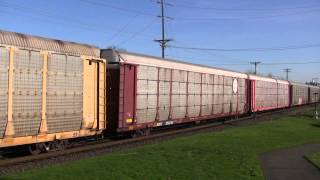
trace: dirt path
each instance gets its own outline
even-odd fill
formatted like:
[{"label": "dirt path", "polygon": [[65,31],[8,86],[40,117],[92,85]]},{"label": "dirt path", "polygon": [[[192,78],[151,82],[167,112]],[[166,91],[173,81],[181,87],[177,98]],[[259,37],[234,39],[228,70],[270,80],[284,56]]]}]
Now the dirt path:
[{"label": "dirt path", "polygon": [[306,160],[303,156],[312,153],[320,151],[320,144],[310,144],[294,148],[278,150],[272,152],[263,154],[259,157],[262,164],[262,169],[266,180],[320,180],[320,171]]}]

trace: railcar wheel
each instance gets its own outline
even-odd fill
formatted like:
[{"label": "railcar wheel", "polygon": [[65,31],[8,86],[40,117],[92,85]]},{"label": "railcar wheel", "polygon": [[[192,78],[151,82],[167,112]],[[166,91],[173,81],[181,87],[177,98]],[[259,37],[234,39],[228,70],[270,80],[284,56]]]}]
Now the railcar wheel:
[{"label": "railcar wheel", "polygon": [[141,136],[140,132],[138,129],[137,131],[133,131],[131,134],[132,139],[133,138],[137,138]]},{"label": "railcar wheel", "polygon": [[60,151],[66,149],[69,144],[68,140],[56,140],[58,141],[51,142],[50,147],[51,150],[56,151]]},{"label": "railcar wheel", "polygon": [[145,129],[144,134],[145,136],[149,136],[151,133],[151,129],[147,128],[149,129]]},{"label": "railcar wheel", "polygon": [[151,132],[152,131],[148,128],[149,129],[145,129],[137,130],[133,132],[132,131],[131,137],[134,138],[145,136],[149,136]]},{"label": "railcar wheel", "polygon": [[67,148],[68,148],[68,147],[70,144],[68,140],[61,140],[60,143],[60,145],[62,149],[63,150]]},{"label": "railcar wheel", "polygon": [[41,153],[41,149],[40,149],[38,144],[33,144],[28,146],[28,150],[31,155],[37,155]]}]

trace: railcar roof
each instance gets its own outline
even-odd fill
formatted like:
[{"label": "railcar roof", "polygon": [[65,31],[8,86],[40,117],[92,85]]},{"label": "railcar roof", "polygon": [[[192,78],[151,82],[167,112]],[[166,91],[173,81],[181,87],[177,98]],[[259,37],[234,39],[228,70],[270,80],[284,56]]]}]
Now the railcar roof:
[{"label": "railcar roof", "polygon": [[[217,70],[224,72],[229,72],[234,73],[241,76],[246,76],[246,78],[253,80],[261,80],[269,82],[275,82],[283,84],[290,84],[291,82],[289,81],[277,79],[259,75],[250,74],[237,71],[230,70],[221,68],[199,64],[191,63],[180,60],[172,59],[164,59],[159,57],[148,55],[137,53],[111,49],[103,49],[101,54],[105,54],[105,52],[109,53],[108,56],[109,58],[113,58],[112,61],[121,62],[120,58],[123,58],[123,55],[128,55],[153,59],[154,59],[165,62],[170,62],[177,63],[206,68]],[[314,86],[310,86],[303,83],[293,82],[298,85],[303,85],[311,87],[316,87]],[[130,58],[129,62],[133,61]]]},{"label": "railcar roof", "polygon": [[59,53],[63,53],[73,55],[84,55],[96,57],[100,57],[100,49],[96,47],[91,45],[83,44],[72,42],[65,41],[52,39],[36,36],[27,35],[25,34],[0,30],[0,45],[5,46],[16,46],[20,48],[22,48],[38,50],[53,51]]},{"label": "railcar roof", "polygon": [[[193,68],[197,67],[204,68],[209,68],[212,70],[220,71],[222,73],[231,74],[235,75],[233,77],[249,78],[247,77],[249,76],[245,73],[234,71],[216,67],[198,64],[186,62],[184,61],[173,59],[164,59],[159,57],[148,55],[130,52],[114,50],[112,49],[106,49],[102,51],[106,51],[113,54],[114,61],[116,61],[120,62],[119,56],[118,58],[115,54],[119,54],[121,58],[125,61],[132,63],[133,62],[143,63],[145,65],[156,65],[161,67],[162,66],[175,65],[179,65],[178,67],[176,66],[170,67],[174,68],[179,69],[184,65],[188,65],[189,67],[196,66]],[[134,58],[128,58],[128,56],[134,56],[144,58],[143,62],[142,60],[140,60],[140,61]],[[155,61],[157,61],[160,63],[155,64]]]},{"label": "railcar roof", "polygon": [[272,82],[276,83],[277,81],[278,80],[268,77],[266,77],[257,75],[249,74],[248,76],[250,80],[259,80],[263,81]]},{"label": "railcar roof", "polygon": [[313,86],[308,85],[303,83],[290,81],[290,84],[293,85],[300,86],[311,87]]},{"label": "railcar roof", "polygon": [[319,86],[315,86],[309,85],[310,88],[319,89],[320,89],[320,87]]},{"label": "railcar roof", "polygon": [[283,80],[281,80],[277,79],[277,82],[283,84],[290,84],[289,81]]}]

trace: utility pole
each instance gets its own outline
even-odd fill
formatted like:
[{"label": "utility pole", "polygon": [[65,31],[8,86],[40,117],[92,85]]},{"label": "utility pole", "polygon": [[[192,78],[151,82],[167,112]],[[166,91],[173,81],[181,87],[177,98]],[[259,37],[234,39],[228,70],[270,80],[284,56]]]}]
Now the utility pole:
[{"label": "utility pole", "polygon": [[162,50],[162,58],[165,58],[165,50],[167,46],[167,43],[173,40],[171,39],[167,39],[165,36],[165,21],[166,19],[170,19],[170,18],[165,16],[165,6],[167,5],[171,5],[164,2],[166,0],[161,0],[157,2],[160,4],[161,4],[161,16],[158,17],[161,18],[162,26],[162,39],[158,40],[155,40],[155,41],[160,43],[160,46]]},{"label": "utility pole", "polygon": [[315,99],[316,100],[315,103],[315,109],[314,116],[316,120],[319,120],[319,115],[317,110],[317,106],[318,100],[317,101],[319,93],[314,93]]},{"label": "utility pole", "polygon": [[255,66],[255,72],[254,72],[256,76],[257,72],[257,66],[262,63],[258,61],[254,61],[254,62],[249,63],[252,64]]},{"label": "utility pole", "polygon": [[291,71],[291,69],[289,68],[288,68],[284,69],[284,70],[286,74],[286,79],[288,82],[289,78],[289,74]]}]

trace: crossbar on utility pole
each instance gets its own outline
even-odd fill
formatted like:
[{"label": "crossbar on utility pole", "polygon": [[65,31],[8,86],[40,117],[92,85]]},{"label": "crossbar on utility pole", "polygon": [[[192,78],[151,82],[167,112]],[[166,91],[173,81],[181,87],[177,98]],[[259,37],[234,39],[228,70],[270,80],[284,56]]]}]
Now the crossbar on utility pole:
[{"label": "crossbar on utility pole", "polygon": [[165,5],[169,5],[171,4],[166,4],[164,1],[166,0],[160,0],[160,2],[157,2],[161,4],[161,16],[158,16],[161,18],[162,26],[162,39],[158,40],[155,40],[155,41],[160,43],[161,48],[162,52],[162,58],[165,58],[165,50],[167,46],[167,43],[173,40],[171,39],[166,39],[165,34],[165,19],[170,19],[170,18],[165,16]]},{"label": "crossbar on utility pole", "polygon": [[251,65],[252,63],[255,67],[255,71],[254,74],[257,74],[257,66],[262,63],[258,61],[253,61],[255,62],[250,62]]}]

